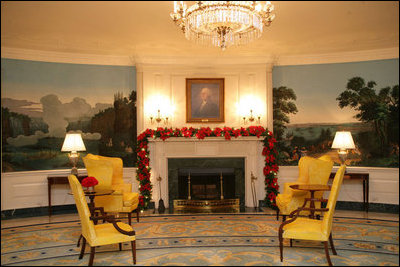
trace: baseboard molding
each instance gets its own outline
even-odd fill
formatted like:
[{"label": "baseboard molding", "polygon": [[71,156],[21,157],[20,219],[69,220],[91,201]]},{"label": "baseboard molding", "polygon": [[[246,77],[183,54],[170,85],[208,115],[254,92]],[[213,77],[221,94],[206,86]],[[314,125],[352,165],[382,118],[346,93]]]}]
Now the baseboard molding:
[{"label": "baseboard molding", "polygon": [[[20,218],[33,217],[44,216],[48,216],[48,207],[38,207],[34,208],[26,208],[11,210],[5,210],[1,212],[1,220],[13,219]],[[70,204],[72,205],[64,205],[52,206],[52,215],[67,214],[73,213],[77,213],[76,205],[74,204]]]},{"label": "baseboard molding", "polygon": [[[393,214],[399,213],[399,205],[391,204],[373,203],[369,203],[369,209],[368,207],[369,212],[376,212],[391,213],[395,213]],[[336,209],[339,210],[346,210],[363,211],[365,210],[364,205],[362,202],[352,202],[338,201],[336,205]]]}]

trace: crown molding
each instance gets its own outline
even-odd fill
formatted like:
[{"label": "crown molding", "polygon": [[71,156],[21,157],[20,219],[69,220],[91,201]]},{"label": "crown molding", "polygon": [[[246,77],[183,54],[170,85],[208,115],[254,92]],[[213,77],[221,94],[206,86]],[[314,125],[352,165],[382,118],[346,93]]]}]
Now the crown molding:
[{"label": "crown molding", "polygon": [[135,65],[134,57],[130,56],[97,55],[93,54],[68,53],[62,52],[44,51],[5,47],[1,47],[1,57],[6,58],[26,60],[39,61],[62,63],[84,64],[105,65],[131,66]]},{"label": "crown molding", "polygon": [[297,55],[295,56],[283,56],[277,57],[274,63],[275,66],[294,65],[322,64],[341,63],[379,60],[399,58],[399,47],[393,47],[393,48],[370,50],[358,51],[346,52],[323,54]]},{"label": "crown molding", "polygon": [[399,58],[399,47],[388,48],[384,49],[358,51],[334,53],[318,54],[283,56],[272,56],[268,55],[259,57],[255,56],[223,56],[219,57],[211,56],[140,56],[136,55],[124,56],[102,55],[73,53],[55,52],[5,47],[1,47],[1,57],[15,59],[39,61],[63,63],[86,64],[128,66],[133,66],[141,64],[185,65],[186,66],[206,67],[211,66],[237,64],[241,65],[245,64],[271,64],[275,66],[296,65],[325,64],[354,62],[379,60]]},{"label": "crown molding", "polygon": [[271,56],[223,56],[225,55],[217,56],[213,55],[209,56],[182,56],[179,55],[175,56],[136,56],[134,61],[138,64],[152,64],[175,65],[180,65],[202,67],[237,64],[263,64],[270,63],[274,62],[275,58]]}]

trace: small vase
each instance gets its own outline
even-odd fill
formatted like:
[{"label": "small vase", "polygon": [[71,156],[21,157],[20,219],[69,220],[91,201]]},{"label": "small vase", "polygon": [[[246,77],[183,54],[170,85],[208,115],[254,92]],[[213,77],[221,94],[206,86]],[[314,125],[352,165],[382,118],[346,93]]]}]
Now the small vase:
[{"label": "small vase", "polygon": [[87,191],[90,192],[94,192],[94,186],[89,186],[88,188],[87,186]]}]

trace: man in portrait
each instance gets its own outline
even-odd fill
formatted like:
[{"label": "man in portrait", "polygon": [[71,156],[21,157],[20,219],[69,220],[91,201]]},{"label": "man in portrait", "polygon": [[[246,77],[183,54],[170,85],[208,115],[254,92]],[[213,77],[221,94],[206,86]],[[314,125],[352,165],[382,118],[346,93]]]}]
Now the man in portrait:
[{"label": "man in portrait", "polygon": [[200,99],[198,99],[196,108],[195,108],[193,113],[193,117],[200,118],[215,118],[219,117],[219,109],[217,104],[213,101],[211,96],[212,96],[210,89],[207,87],[203,87],[201,90],[199,95]]}]

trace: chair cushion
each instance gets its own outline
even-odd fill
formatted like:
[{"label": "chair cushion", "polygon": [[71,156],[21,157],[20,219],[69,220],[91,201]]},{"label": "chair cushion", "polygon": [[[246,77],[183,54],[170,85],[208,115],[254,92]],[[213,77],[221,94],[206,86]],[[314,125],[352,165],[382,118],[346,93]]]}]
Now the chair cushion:
[{"label": "chair cushion", "polygon": [[[135,240],[135,236],[131,236],[125,235],[117,231],[114,226],[110,223],[104,223],[106,224],[102,224],[94,225],[96,234],[96,238],[93,240],[88,240],[89,244],[92,246],[98,246],[119,243],[126,242]],[[126,231],[133,231],[133,228],[127,224],[118,221],[117,225],[122,229]]]},{"label": "chair cushion", "polygon": [[139,194],[137,193],[132,192],[130,193],[124,193],[123,196],[123,206],[125,207],[129,207],[134,205],[138,203],[139,203]]},{"label": "chair cushion", "polygon": [[322,220],[318,220],[298,217],[295,221],[284,226],[283,229],[284,230],[283,234],[283,238],[303,239],[308,240],[327,241],[329,237],[329,234],[323,233],[322,226]]}]

